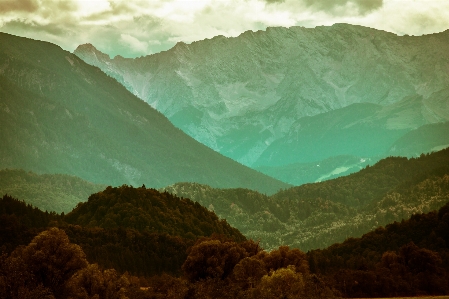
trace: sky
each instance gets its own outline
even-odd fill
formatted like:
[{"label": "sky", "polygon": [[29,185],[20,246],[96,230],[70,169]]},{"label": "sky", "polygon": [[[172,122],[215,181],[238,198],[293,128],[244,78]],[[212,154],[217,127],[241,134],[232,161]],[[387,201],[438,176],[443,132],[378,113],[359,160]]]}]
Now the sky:
[{"label": "sky", "polygon": [[449,28],[449,0],[217,0],[125,0],[0,0],[0,31],[20,36],[52,42],[71,52],[80,44],[89,43],[111,56],[135,57],[147,55],[167,50],[180,41],[188,43],[220,35],[229,37],[236,36],[248,30],[263,30],[272,26],[302,26],[312,28],[318,26],[329,26],[335,23],[345,23],[361,25],[391,32],[401,35],[421,35],[444,31]]}]

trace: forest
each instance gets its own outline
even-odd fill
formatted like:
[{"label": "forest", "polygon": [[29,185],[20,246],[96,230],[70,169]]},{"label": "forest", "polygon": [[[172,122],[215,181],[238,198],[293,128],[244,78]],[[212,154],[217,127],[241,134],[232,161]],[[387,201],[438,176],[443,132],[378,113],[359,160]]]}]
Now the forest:
[{"label": "forest", "polygon": [[194,183],[179,183],[161,189],[180,196],[187,197],[214,211],[218,216],[225,219],[249,238],[260,240],[262,246],[270,250],[282,245],[288,245],[305,251],[327,247],[335,243],[344,241],[348,237],[360,237],[365,233],[378,227],[408,218],[417,213],[426,213],[440,208],[449,201],[449,148],[441,151],[423,155],[414,158],[390,157],[381,160],[374,165],[368,166],[356,173],[327,181],[303,185],[282,190],[271,196],[266,195],[247,189],[219,189]]},{"label": "forest", "polygon": [[212,212],[187,199],[143,187],[137,188],[124,185],[116,188],[109,187],[91,196],[87,202],[81,203],[69,214],[44,212],[6,194],[0,201],[0,246],[2,253],[0,260],[0,297],[5,298],[283,298],[382,297],[447,294],[449,290],[449,253],[447,246],[449,239],[449,203],[438,210],[428,213],[414,214],[410,219],[380,227],[358,238],[349,238],[344,242],[324,249],[305,252],[285,245],[266,252],[257,241],[248,239]]}]

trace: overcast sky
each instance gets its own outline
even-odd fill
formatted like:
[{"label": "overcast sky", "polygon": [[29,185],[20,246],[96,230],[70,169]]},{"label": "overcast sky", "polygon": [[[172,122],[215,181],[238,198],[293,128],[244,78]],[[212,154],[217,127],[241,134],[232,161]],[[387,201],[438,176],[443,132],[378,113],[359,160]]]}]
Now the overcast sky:
[{"label": "overcast sky", "polygon": [[312,27],[337,23],[346,23],[362,25],[400,34],[419,35],[443,31],[449,28],[449,0],[151,0],[147,1],[117,0],[0,0],[0,31],[55,43],[66,50],[73,51],[79,44],[90,43],[111,56],[120,55],[127,57],[141,56],[169,49],[178,41],[190,42],[212,37],[217,35],[236,36],[247,30],[265,30],[267,26],[298,26]]}]

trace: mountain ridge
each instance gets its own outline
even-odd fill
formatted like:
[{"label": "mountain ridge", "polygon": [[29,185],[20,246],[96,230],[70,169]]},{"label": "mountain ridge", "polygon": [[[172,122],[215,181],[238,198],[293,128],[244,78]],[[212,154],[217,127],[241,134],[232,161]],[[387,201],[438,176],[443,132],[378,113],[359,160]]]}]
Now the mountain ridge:
[{"label": "mountain ridge", "polygon": [[[312,28],[295,27],[285,28],[281,27],[269,28],[265,31],[247,31],[236,37],[228,38],[220,36],[188,44],[180,42],[167,51],[133,59],[104,56],[91,45],[79,47],[73,52],[87,62],[97,66],[115,78],[129,90],[163,113],[178,127],[195,139],[229,157],[251,167],[262,166],[276,166],[300,162],[313,162],[332,157],[327,155],[317,159],[282,161],[282,157],[290,155],[303,156],[300,151],[293,153],[274,145],[289,137],[298,122],[305,117],[311,117],[360,103],[370,103],[383,106],[383,116],[389,120],[376,125],[394,141],[410,130],[426,124],[449,120],[448,96],[449,76],[444,70],[449,63],[447,51],[449,30],[440,33],[421,36],[398,36],[392,33],[365,27],[345,24]],[[401,101],[416,104],[397,116],[395,110]],[[389,146],[385,144],[375,152],[376,156],[386,157]],[[267,161],[266,156],[277,155],[276,162]],[[376,123],[376,117],[359,121]],[[342,156],[354,154],[349,152],[341,152]],[[315,151],[306,151],[304,155],[309,155]],[[322,149],[329,144],[320,144]],[[364,156],[361,152],[354,156]]]},{"label": "mountain ridge", "polygon": [[52,44],[14,36],[2,33],[0,39],[1,138],[3,142],[1,148],[0,168],[20,168],[40,173],[63,173],[75,175],[92,182],[113,185],[129,184],[138,186],[144,184],[158,188],[179,181],[196,181],[224,187],[245,186],[271,193],[289,185],[257,172],[219,154],[195,141],[170,123],[166,117],[130,93],[114,79],[104,74],[99,68],[88,65],[76,56]]}]

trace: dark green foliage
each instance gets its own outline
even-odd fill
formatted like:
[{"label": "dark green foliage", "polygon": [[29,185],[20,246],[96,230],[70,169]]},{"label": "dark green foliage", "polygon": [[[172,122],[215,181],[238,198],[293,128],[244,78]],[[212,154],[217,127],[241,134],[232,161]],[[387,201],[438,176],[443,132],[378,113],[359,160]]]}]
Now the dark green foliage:
[{"label": "dark green foliage", "polygon": [[41,210],[5,194],[0,200],[0,252],[10,253],[19,245],[24,245],[29,243],[36,234],[48,226],[49,226],[50,222],[57,222],[62,218],[55,213],[42,212]]},{"label": "dark green foliage", "polygon": [[123,228],[130,228],[142,231],[148,231],[168,234],[192,239],[202,236],[209,236],[214,233],[221,234],[239,240],[245,240],[244,236],[236,229],[232,228],[225,220],[220,220],[214,213],[209,211],[197,203],[190,200],[178,197],[166,192],[161,193],[156,190],[143,187],[135,188],[124,185],[117,188],[108,187],[104,191],[91,195],[86,203],[81,203],[70,213],[66,215],[65,220],[70,223],[90,227],[100,227],[108,229]]},{"label": "dark green foliage", "polygon": [[357,239],[351,238],[340,244],[335,244],[324,250],[314,250],[307,253],[311,270],[315,273],[324,275],[329,282],[345,296],[354,297],[387,297],[423,294],[435,295],[449,293],[449,248],[449,202],[437,212],[436,211],[425,214],[415,214],[411,218],[400,223],[395,222],[385,227],[381,227]]},{"label": "dark green foliage", "polygon": [[322,198],[322,199],[344,204],[353,207],[362,207],[372,202],[372,201],[381,199],[386,193],[393,190],[404,183],[423,176],[436,169],[443,167],[446,174],[449,167],[449,148],[429,155],[423,155],[419,158],[391,157],[381,160],[372,167],[368,167],[356,173],[343,177],[319,183],[309,184],[291,188],[277,193],[274,197],[278,199],[287,199],[291,198],[310,199]]},{"label": "dark green foliage", "polygon": [[178,236],[172,236],[165,233],[154,233],[147,231],[140,232],[133,229],[107,229],[82,227],[78,225],[70,225],[62,228],[67,234],[72,242],[81,246],[86,254],[87,260],[93,263],[97,263],[104,268],[113,268],[122,273],[126,271],[134,275],[147,276],[155,275],[163,273],[169,273],[175,275],[179,275],[181,266],[185,260],[187,248],[193,244],[193,240],[182,238]]},{"label": "dark green foliage", "polygon": [[38,234],[27,246],[19,247],[8,256],[0,256],[0,297],[9,299],[62,298],[102,298],[107,299],[130,298],[144,298],[138,284],[138,279],[127,274],[120,276],[114,269],[102,270],[95,264],[88,264],[83,251],[78,245],[71,243],[64,231],[56,228],[52,228]]},{"label": "dark green foliage", "polygon": [[273,249],[283,244],[307,250],[326,247],[336,242],[341,242],[348,237],[357,237],[381,225],[408,218],[413,214],[432,211],[439,208],[449,201],[449,148],[438,152],[414,158],[389,157],[354,174],[327,181],[295,187],[281,191],[271,196],[267,196],[247,189],[216,189],[199,184],[181,183],[166,187],[165,190],[184,197],[188,197],[216,212],[219,217],[224,218],[249,238],[259,240],[264,248]]}]

